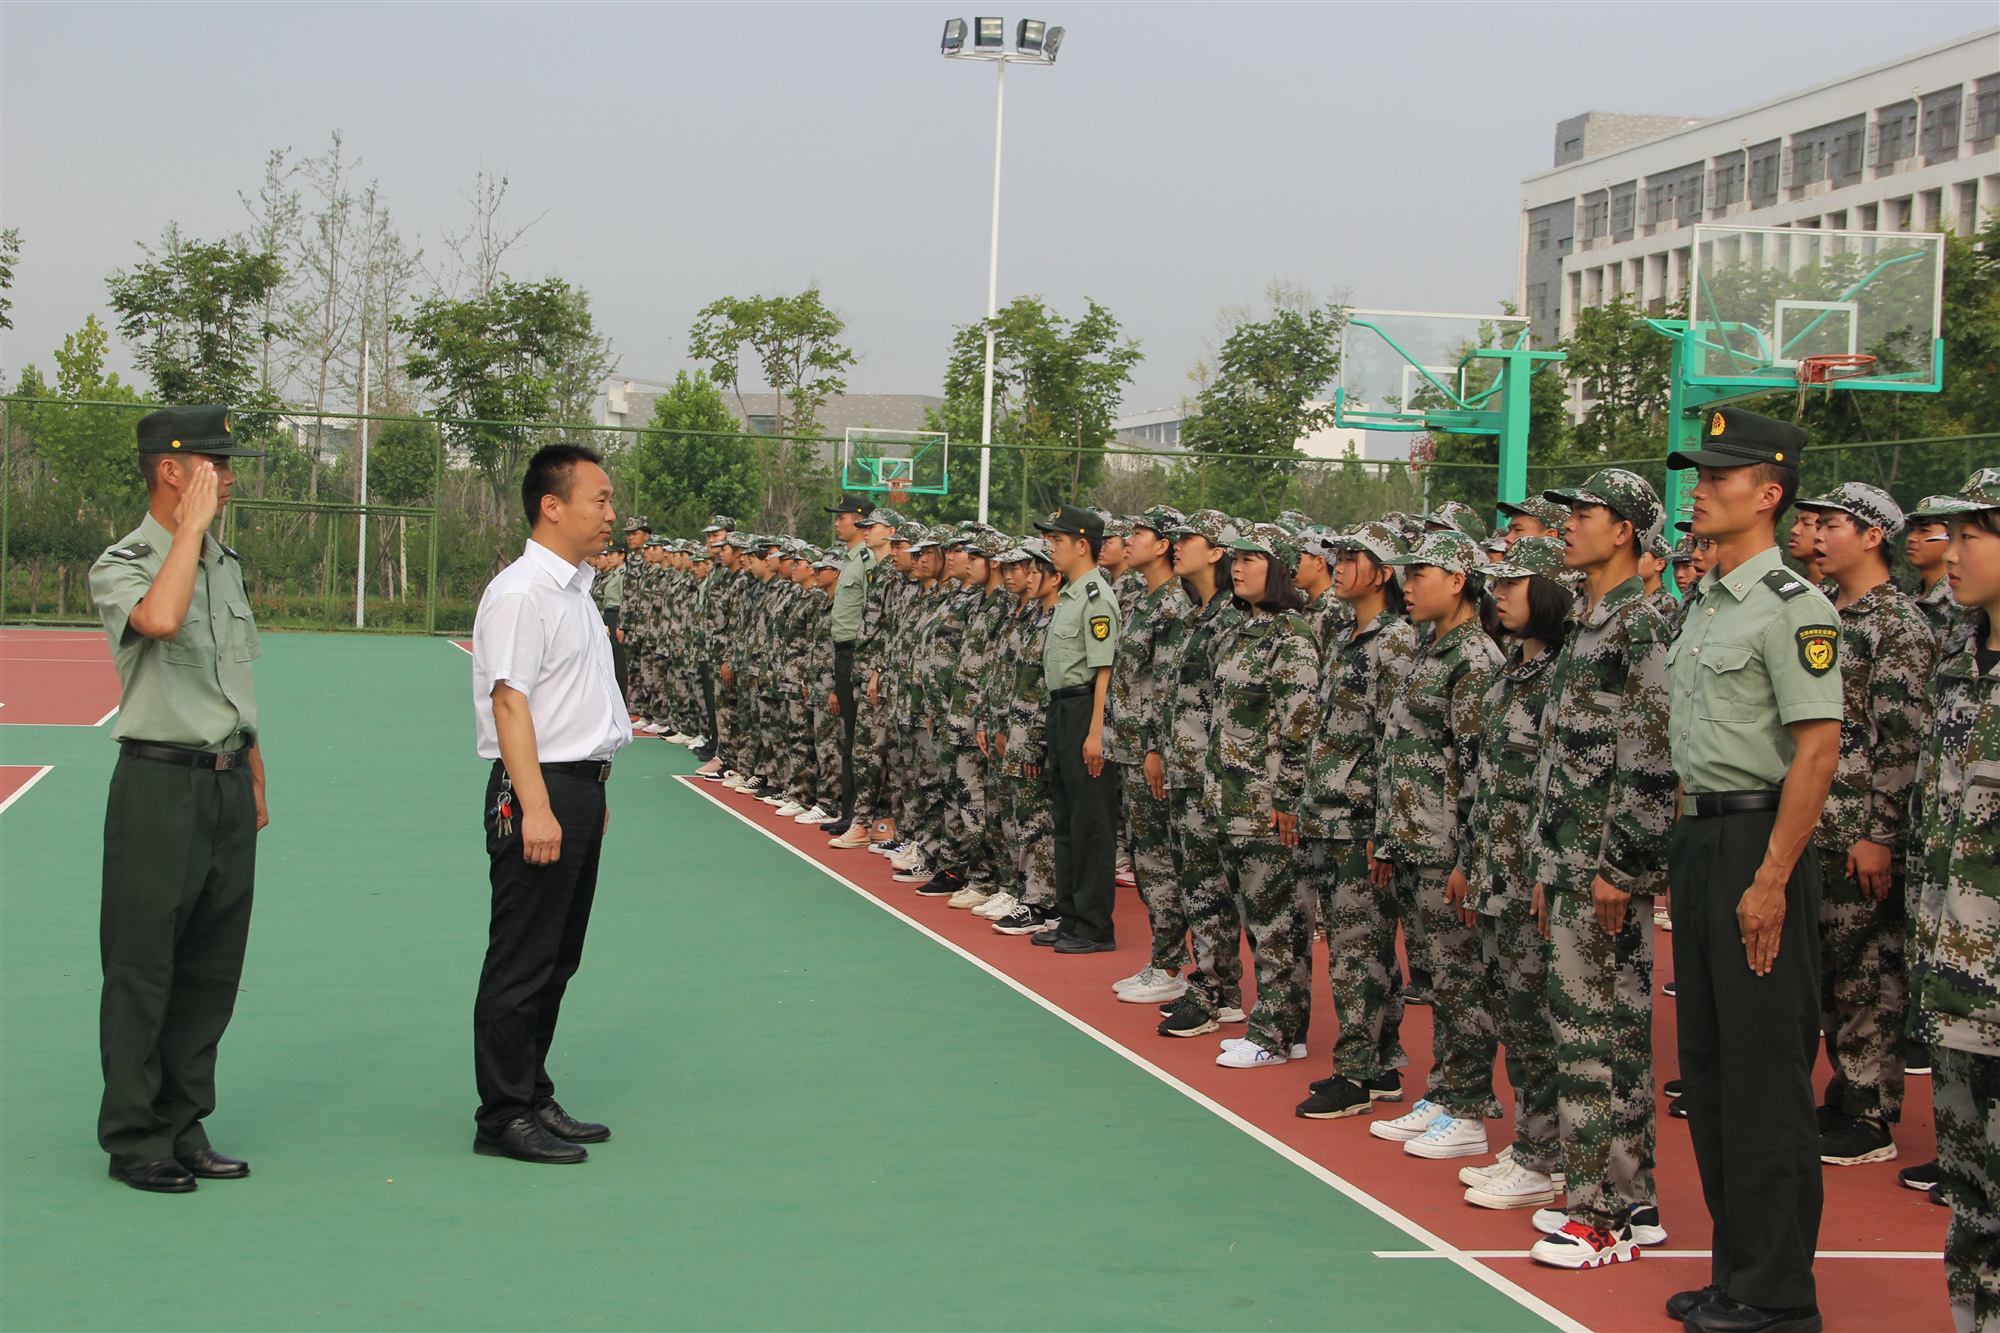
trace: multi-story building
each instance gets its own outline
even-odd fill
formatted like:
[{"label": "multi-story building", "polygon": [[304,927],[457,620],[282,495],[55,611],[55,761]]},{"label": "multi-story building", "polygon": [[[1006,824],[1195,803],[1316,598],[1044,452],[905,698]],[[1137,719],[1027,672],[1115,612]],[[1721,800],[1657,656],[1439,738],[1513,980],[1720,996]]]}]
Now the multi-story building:
[{"label": "multi-story building", "polygon": [[2000,28],[1989,29],[1735,112],[1705,119],[1589,113],[1558,125],[1553,168],[1523,180],[1519,278],[1520,304],[1541,342],[1551,343],[1573,331],[1578,311],[1629,294],[1656,315],[1684,291],[1694,265],[1692,227],[1699,223],[1873,231],[1974,231],[2000,204]]},{"label": "multi-story building", "polygon": [[[927,410],[943,408],[942,396],[922,394],[847,394],[831,396],[817,414],[820,433],[839,436],[849,427],[870,427],[883,430],[918,431],[927,429]],[[655,381],[618,379],[607,382],[598,403],[597,424],[609,426],[642,426],[652,420],[654,403],[667,386]],[[770,392],[736,394],[725,390],[721,398],[740,428],[756,434],[776,433],[778,397]]]}]

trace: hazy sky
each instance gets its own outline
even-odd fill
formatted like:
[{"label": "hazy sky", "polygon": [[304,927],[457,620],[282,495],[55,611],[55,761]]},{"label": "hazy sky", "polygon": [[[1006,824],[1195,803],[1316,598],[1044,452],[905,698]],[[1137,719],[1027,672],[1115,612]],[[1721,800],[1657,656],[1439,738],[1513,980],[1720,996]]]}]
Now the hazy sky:
[{"label": "hazy sky", "polygon": [[[660,378],[683,366],[692,315],[717,295],[793,291],[817,280],[861,355],[854,391],[938,393],[951,328],[983,315],[994,102],[993,68],[939,56],[942,20],[982,12],[939,4],[5,4],[0,14],[0,219],[23,233],[12,330],[0,352],[8,382],[104,305],[104,278],[172,219],[201,239],[235,232],[268,149],[322,150],[337,128],[405,225],[426,243],[463,220],[462,191],[482,163],[510,176],[509,213],[519,223],[544,214],[509,266],[517,278],[560,275],[586,288],[630,375]],[[1993,21],[1993,3],[1115,4],[1053,0],[1026,13],[1068,27],[1059,65],[1010,71],[999,291],[1040,295],[1069,315],[1089,296],[1108,306],[1146,351],[1127,410],[1173,405],[1222,305],[1255,300],[1274,276],[1368,306],[1478,311],[1514,294],[1520,177],[1550,166],[1554,122],[1589,109],[1712,116],[1973,31]]]}]

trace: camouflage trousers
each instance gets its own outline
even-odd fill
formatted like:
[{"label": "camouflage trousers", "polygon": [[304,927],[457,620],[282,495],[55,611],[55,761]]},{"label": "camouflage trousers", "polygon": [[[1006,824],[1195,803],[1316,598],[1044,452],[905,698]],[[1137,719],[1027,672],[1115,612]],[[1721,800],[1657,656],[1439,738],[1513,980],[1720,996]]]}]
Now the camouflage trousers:
[{"label": "camouflage trousers", "polygon": [[1187,945],[1188,924],[1173,863],[1169,802],[1155,798],[1140,765],[1122,766],[1123,838],[1130,858],[1139,894],[1148,911],[1152,939],[1151,965],[1159,970],[1178,973],[1191,961]]},{"label": "camouflage trousers", "polygon": [[898,722],[891,728],[889,769],[891,794],[877,817],[893,817],[904,836],[916,836],[921,828],[923,811],[923,786],[928,769],[924,761],[924,734],[920,724],[907,725]]},{"label": "camouflage trousers", "polygon": [[671,692],[669,688],[669,663],[665,655],[649,645],[639,656],[638,669],[645,705],[644,711],[634,708],[630,710],[656,722],[664,722],[669,715]]},{"label": "camouflage trousers", "polygon": [[818,803],[823,770],[820,766],[817,743],[819,729],[814,715],[820,710],[809,706],[802,685],[794,684],[787,687],[785,699],[785,730],[787,781],[785,791],[792,800],[809,807]]},{"label": "camouflage trousers", "polygon": [[680,732],[691,737],[701,737],[708,734],[709,726],[704,699],[703,686],[698,669],[684,661],[676,666],[673,677],[675,692],[672,708],[674,723]]},{"label": "camouflage trousers", "polygon": [[1954,1323],[1959,1333],[2000,1330],[2000,1057],[1974,1054],[1932,1044],[1934,1112],[1941,1181],[1952,1211],[1944,1252],[1945,1277]]},{"label": "camouflage trousers", "polygon": [[1556,1042],[1556,1099],[1571,1217],[1606,1229],[1623,1225],[1630,1208],[1658,1205],[1652,1171],[1656,1163],[1656,1125],[1652,1049],[1653,924],[1650,898],[1636,897],[1629,902],[1622,928],[1614,936],[1599,924],[1589,891],[1549,890],[1551,933],[1548,984],[1549,1011]]},{"label": "camouflage trousers", "polygon": [[1212,1016],[1223,1009],[1242,1009],[1241,925],[1233,893],[1203,895],[1198,886],[1225,884],[1219,850],[1221,835],[1217,822],[1205,809],[1198,788],[1168,788],[1173,844],[1175,882],[1181,886],[1183,908],[1187,915],[1194,966],[1187,993]]},{"label": "camouflage trousers", "polygon": [[1498,914],[1481,914],[1482,948],[1488,974],[1489,1003],[1504,1052],[1505,1070],[1515,1098],[1513,1156],[1520,1165],[1549,1175],[1564,1169],[1558,1122],[1556,1045],[1548,1008],[1550,941],[1542,938],[1528,899],[1504,901]]},{"label": "camouflage trousers", "polygon": [[[1210,947],[1233,954],[1240,977],[1239,927],[1250,936],[1257,997],[1248,1017],[1247,1038],[1272,1053],[1286,1057],[1294,1043],[1304,1043],[1310,1021],[1312,908],[1304,896],[1298,872],[1298,849],[1285,847],[1275,836],[1242,838],[1224,835],[1217,843],[1221,882],[1190,885],[1189,916],[1199,955],[1204,933],[1219,926]],[[1234,900],[1218,911],[1215,902],[1225,898]]]},{"label": "camouflage trousers", "polygon": [[715,750],[725,770],[738,767],[738,751],[743,742],[740,703],[740,675],[737,683],[725,683],[717,671],[714,678],[714,696],[716,731]]},{"label": "camouflage trousers", "polygon": [[1498,1040],[1485,992],[1486,976],[1479,926],[1465,924],[1446,899],[1448,867],[1395,865],[1394,882],[1413,975],[1422,956],[1430,971],[1433,1026],[1433,1063],[1426,1097],[1460,1119],[1492,1119],[1501,1116],[1492,1078]]},{"label": "camouflage trousers", "polygon": [[1330,986],[1339,1029],[1333,1053],[1333,1073],[1358,1081],[1372,1079],[1409,1063],[1399,1038],[1404,1006],[1395,942],[1400,905],[1393,886],[1377,887],[1369,877],[1366,841],[1313,839],[1306,845],[1311,885],[1317,896],[1318,917],[1327,940]]},{"label": "camouflage trousers", "polygon": [[941,779],[931,786],[932,797],[920,844],[933,867],[950,868],[983,889],[992,883],[991,859],[987,854],[985,834],[985,756],[975,747],[961,747],[938,741],[936,747]]},{"label": "camouflage trousers", "polygon": [[995,858],[1003,878],[1001,887],[1025,904],[1050,907],[1055,901],[1054,833],[1053,814],[1044,780],[1009,775],[1001,780],[1003,806],[1001,854]]},{"label": "camouflage trousers", "polygon": [[[1821,1009],[1824,1045],[1833,1074],[1824,1104],[1845,1114],[1899,1121],[1905,1093],[1903,1047],[1909,1000],[1905,946],[1907,929],[1904,886],[1899,876],[1884,902],[1862,897],[1838,902],[1831,893],[1822,898],[1820,913]],[[1822,866],[1843,864],[1822,850]]]},{"label": "camouflage trousers", "polygon": [[936,867],[948,844],[945,827],[951,757],[935,723],[928,727],[921,720],[914,729],[914,740],[919,760],[919,778],[914,784],[913,821],[909,827],[928,860]]},{"label": "camouflage trousers", "polygon": [[837,815],[845,796],[841,786],[841,764],[843,727],[841,718],[826,707],[824,699],[819,697],[811,711],[815,770],[817,781],[815,793],[816,803],[822,811]]}]

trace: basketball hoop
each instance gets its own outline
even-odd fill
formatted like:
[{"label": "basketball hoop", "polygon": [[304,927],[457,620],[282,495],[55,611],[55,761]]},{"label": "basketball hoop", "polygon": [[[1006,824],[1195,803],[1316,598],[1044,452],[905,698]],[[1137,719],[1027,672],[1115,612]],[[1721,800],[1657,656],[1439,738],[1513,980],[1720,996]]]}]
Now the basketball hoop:
[{"label": "basketball hoop", "polygon": [[891,504],[900,505],[908,503],[912,481],[909,477],[908,476],[887,478],[888,496]]},{"label": "basketball hoop", "polygon": [[1823,386],[1828,396],[1837,380],[1866,376],[1878,362],[1877,356],[1865,354],[1830,354],[1803,357],[1797,362],[1796,373],[1800,409],[1804,406],[1807,389],[1814,385]]}]

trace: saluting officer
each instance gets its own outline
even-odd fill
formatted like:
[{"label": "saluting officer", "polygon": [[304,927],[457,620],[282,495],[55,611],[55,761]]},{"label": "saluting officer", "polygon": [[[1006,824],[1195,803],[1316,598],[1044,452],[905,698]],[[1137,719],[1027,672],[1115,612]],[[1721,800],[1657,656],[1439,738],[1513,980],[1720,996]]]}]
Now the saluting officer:
[{"label": "saluting officer", "polygon": [[250,1167],[211,1148],[202,1121],[214,1110],[216,1047],[233,1014],[251,914],[257,832],[268,822],[251,664],[261,651],[237,556],[208,533],[230,495],[232,458],[262,456],[233,442],[226,406],[164,408],[139,420],[136,440],[150,500],[145,521],[100,556],[91,570],[91,590],[121,679],[121,703],[113,733],[122,751],[112,776],[105,823],[100,934],[102,969],[100,1044],[104,1086],[97,1133],[114,1177],[139,1190],[193,1192],[199,1179],[242,1179]]},{"label": "saluting officer", "polygon": [[1048,792],[1053,815],[1057,919],[1054,927],[1033,936],[1033,943],[1052,946],[1060,953],[1082,954],[1113,951],[1115,808],[1119,792],[1116,770],[1103,760],[1105,703],[1121,628],[1116,594],[1096,562],[1104,536],[1103,518],[1088,509],[1065,505],[1033,526],[1047,536],[1053,565],[1065,579],[1048,627],[1042,667],[1048,700],[1045,730]]},{"label": "saluting officer", "polygon": [[1824,1193],[1812,1074],[1819,1026],[1821,868],[1812,843],[1837,765],[1843,705],[1840,616],[1823,594],[1783,565],[1775,527],[1796,497],[1803,430],[1732,407],[1706,413],[1699,448],[1672,452],[1669,468],[1698,470],[1691,531],[1717,543],[1717,556],[1668,655],[1671,753],[1683,796],[1669,851],[1680,1068],[1690,1134],[1713,1227],[1711,1284],[1670,1299],[1667,1312],[1693,1331],[1816,1333],[1821,1326],[1812,1268]]}]

